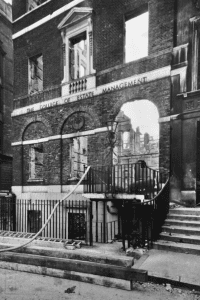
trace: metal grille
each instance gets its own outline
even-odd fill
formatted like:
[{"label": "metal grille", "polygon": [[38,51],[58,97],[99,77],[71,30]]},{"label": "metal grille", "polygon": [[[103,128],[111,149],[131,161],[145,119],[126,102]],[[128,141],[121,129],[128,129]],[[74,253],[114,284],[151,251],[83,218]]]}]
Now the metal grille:
[{"label": "metal grille", "polygon": [[76,239],[81,240],[85,239],[86,235],[86,227],[85,214],[83,213],[69,213],[68,216],[68,222],[69,230],[68,235],[69,233],[69,239]]}]

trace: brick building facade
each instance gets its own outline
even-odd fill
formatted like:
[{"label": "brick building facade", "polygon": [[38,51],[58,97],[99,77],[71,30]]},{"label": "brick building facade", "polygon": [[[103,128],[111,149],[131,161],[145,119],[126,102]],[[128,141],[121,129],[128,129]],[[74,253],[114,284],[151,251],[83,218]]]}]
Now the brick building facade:
[{"label": "brick building facade", "polygon": [[11,190],[12,180],[12,160],[11,137],[12,128],[11,117],[12,108],[13,90],[13,54],[12,31],[12,7],[8,4],[1,0],[0,3],[0,192],[9,191]]},{"label": "brick building facade", "polygon": [[[83,165],[101,165],[106,163],[106,159],[110,161],[106,155],[107,122],[116,118],[123,104],[137,100],[144,99],[152,102],[157,108],[159,115],[160,132],[159,149],[159,168],[170,169],[170,140],[171,58],[174,42],[174,0],[166,1],[162,0],[140,1],[132,0],[118,1],[114,0],[104,1],[77,0],[71,1],[62,0],[40,1],[31,8],[25,0],[13,0],[13,35],[15,68],[14,69],[14,107],[12,115],[13,125],[13,153],[14,157],[13,176],[13,191],[17,196],[26,198],[29,192],[34,198],[34,193],[39,193],[42,198],[62,197],[65,192],[69,191],[83,172]],[[143,48],[144,53],[137,57],[141,50],[136,48],[136,57],[128,57],[127,50],[129,46],[127,39],[125,25],[128,29],[128,22],[141,17],[148,24]]]}]

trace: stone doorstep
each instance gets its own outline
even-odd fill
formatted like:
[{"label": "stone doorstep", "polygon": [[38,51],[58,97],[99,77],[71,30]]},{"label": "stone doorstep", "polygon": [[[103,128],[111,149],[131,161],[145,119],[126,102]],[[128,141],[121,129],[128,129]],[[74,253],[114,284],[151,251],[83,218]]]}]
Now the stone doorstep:
[{"label": "stone doorstep", "polygon": [[[63,246],[62,249],[56,249],[48,247],[40,247],[33,245],[28,245],[30,246],[20,248],[20,249],[11,252],[22,253],[37,255],[42,255],[47,257],[53,257],[69,259],[76,259],[76,260],[92,262],[110,265],[123,267],[127,268],[131,268],[134,263],[134,259],[132,257],[122,256],[114,256],[114,252],[113,254],[101,253],[92,253],[92,251],[87,251],[87,249],[66,250]],[[15,246],[19,246],[16,244],[10,244],[0,243],[0,249],[4,249],[9,248]]]},{"label": "stone doorstep", "polygon": [[87,282],[112,287],[129,290],[133,289],[132,288],[132,282],[135,281],[146,282],[148,279],[147,271],[143,270],[134,269],[108,265],[90,262],[56,258],[55,257],[51,257],[47,260],[45,256],[32,255],[28,255],[23,253],[15,253],[5,252],[0,254],[0,268],[5,269],[10,269],[14,270],[40,274],[43,275],[52,276],[75,280]]}]

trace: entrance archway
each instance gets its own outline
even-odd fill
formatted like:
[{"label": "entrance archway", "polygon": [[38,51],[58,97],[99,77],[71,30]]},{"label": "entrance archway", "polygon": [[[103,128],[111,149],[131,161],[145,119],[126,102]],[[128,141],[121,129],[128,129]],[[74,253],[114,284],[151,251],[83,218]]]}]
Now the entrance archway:
[{"label": "entrance archway", "polygon": [[117,137],[115,146],[113,154],[113,164],[121,164],[136,163],[139,161],[144,161],[148,167],[155,170],[159,170],[159,122],[158,124],[159,115],[157,107],[149,100],[137,100],[125,103],[121,108],[115,120],[118,122],[117,134],[116,132]]}]

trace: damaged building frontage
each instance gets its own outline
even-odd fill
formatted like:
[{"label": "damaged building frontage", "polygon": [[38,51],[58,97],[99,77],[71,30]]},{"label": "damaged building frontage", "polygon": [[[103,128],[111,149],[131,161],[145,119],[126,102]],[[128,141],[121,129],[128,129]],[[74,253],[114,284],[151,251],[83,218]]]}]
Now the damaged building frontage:
[{"label": "damaged building frontage", "polygon": [[[106,242],[115,236],[121,234],[122,220],[121,212],[123,201],[135,198],[141,199],[153,197],[165,184],[167,178],[161,180],[161,173],[168,174],[170,167],[171,63],[172,52],[174,45],[174,0],[110,1],[89,0],[59,1],[34,1],[32,6],[24,0],[13,0],[14,86],[14,108],[12,113],[13,127],[13,183],[12,190],[18,201],[17,221],[18,231],[35,232],[45,220],[54,202],[61,199],[74,188],[88,166],[92,166],[87,177],[58,211],[54,226],[49,226],[43,235],[67,239],[70,238],[93,237],[93,241]],[[147,127],[156,121],[158,134],[154,139],[148,129],[143,131],[140,124],[134,127],[129,112],[138,113],[134,105],[136,103],[143,103],[142,112],[146,115]],[[153,107],[157,114],[152,116],[148,107]],[[123,126],[122,114],[128,123]],[[131,36],[135,29],[137,35]],[[149,191],[146,185],[148,180]]]}]

